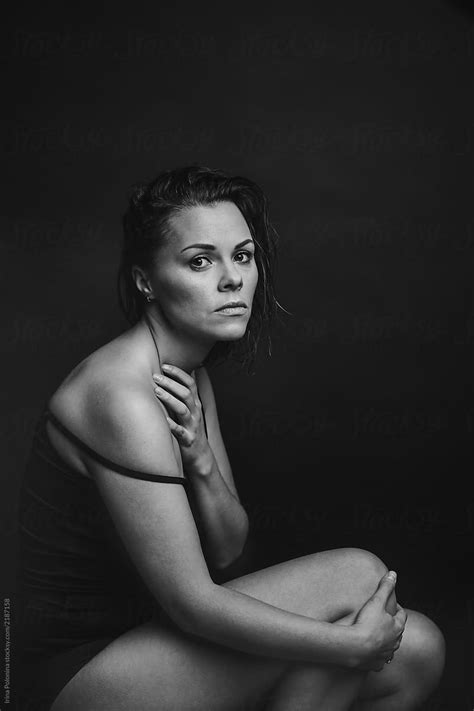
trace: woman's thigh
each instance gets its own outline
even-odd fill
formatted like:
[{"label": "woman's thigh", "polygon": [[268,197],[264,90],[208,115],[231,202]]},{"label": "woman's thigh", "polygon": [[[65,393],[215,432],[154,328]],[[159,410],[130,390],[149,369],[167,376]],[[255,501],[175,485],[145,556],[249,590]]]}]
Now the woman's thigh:
[{"label": "woman's thigh", "polygon": [[[270,693],[282,674],[294,666],[294,662],[252,655],[190,635],[174,625],[166,626],[150,621],[124,633],[85,665],[62,690],[50,711],[139,711],[198,711],[241,711],[259,708],[266,694]],[[222,584],[285,610],[327,621],[334,621],[355,612],[375,590],[378,580],[387,569],[376,556],[359,549],[338,549],[299,557],[226,582]],[[322,667],[322,674],[331,675],[330,671]]]}]

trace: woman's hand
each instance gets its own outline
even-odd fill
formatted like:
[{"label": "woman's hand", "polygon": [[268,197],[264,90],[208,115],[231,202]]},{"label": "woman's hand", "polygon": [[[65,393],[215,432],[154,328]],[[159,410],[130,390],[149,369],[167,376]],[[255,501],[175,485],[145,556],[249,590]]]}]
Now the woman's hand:
[{"label": "woman's hand", "polygon": [[155,394],[168,411],[167,419],[172,433],[176,438],[179,444],[184,468],[191,473],[203,459],[210,456],[210,448],[205,431],[201,404],[192,370],[192,376],[177,366],[162,364],[163,374],[153,374],[153,379],[155,383]]},{"label": "woman's hand", "polygon": [[376,591],[360,610],[353,624],[358,630],[361,635],[363,652],[357,667],[364,670],[381,671],[386,663],[390,663],[397,649],[399,648],[407,617],[406,612],[397,603],[397,612],[393,615],[386,611],[387,602],[395,587],[396,581],[396,574],[392,570],[382,577]]}]

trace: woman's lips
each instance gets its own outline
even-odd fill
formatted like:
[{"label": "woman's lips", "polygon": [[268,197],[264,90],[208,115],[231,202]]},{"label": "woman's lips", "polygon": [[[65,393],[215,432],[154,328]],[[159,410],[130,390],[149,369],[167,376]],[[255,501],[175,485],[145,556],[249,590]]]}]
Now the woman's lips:
[{"label": "woman's lips", "polygon": [[233,306],[235,307],[229,307],[223,308],[216,310],[216,313],[225,315],[229,315],[233,316],[242,315],[246,312],[247,308],[248,307],[241,306],[237,306],[239,307]]}]

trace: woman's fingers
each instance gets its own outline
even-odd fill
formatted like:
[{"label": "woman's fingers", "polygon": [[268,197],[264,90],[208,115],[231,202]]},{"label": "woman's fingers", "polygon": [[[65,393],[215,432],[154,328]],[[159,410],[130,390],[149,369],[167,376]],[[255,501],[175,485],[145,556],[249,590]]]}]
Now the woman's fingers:
[{"label": "woman's fingers", "polygon": [[395,622],[398,624],[401,630],[402,634],[405,627],[405,626],[407,618],[407,614],[405,610],[402,608],[400,608],[394,617]]},{"label": "woman's fingers", "polygon": [[[186,379],[186,384],[182,384],[173,378],[163,374],[153,374],[153,379],[155,383],[155,393],[165,404],[170,406],[174,412],[182,418],[187,418],[190,413],[200,406],[200,403],[196,388],[196,384],[192,377],[185,373],[175,366],[172,367],[173,375],[179,374],[182,380]],[[181,373],[185,374],[182,377]]]},{"label": "woman's fingers", "polygon": [[161,366],[164,374],[183,384],[185,386],[195,395],[197,392],[196,382],[194,376],[196,371],[192,371],[193,375],[188,374],[187,372],[177,366],[164,363]]},{"label": "woman's fingers", "polygon": [[170,409],[172,414],[183,420],[190,417],[191,413],[189,408],[183,401],[172,395],[163,388],[157,385],[154,389],[156,395],[165,406]]},{"label": "woman's fingers", "polygon": [[393,654],[391,657],[380,657],[375,661],[371,664],[364,667],[366,670],[378,672],[382,671],[385,667],[386,664],[390,664],[393,658]]},{"label": "woman's fingers", "polygon": [[392,593],[395,587],[397,577],[395,571],[390,571],[383,576],[380,581],[377,589],[373,596],[375,598],[379,600],[385,606],[389,597]]},{"label": "woman's fingers", "polygon": [[177,381],[163,374],[153,374],[153,379],[156,385],[160,387],[165,388],[175,396],[183,401],[192,396],[190,389],[186,386],[177,382]]},{"label": "woman's fingers", "polygon": [[166,417],[171,430],[178,438],[178,436],[183,438],[186,433],[186,429],[182,426],[177,424],[177,423],[167,416]]},{"label": "woman's fingers", "polygon": [[[378,671],[382,669],[386,663],[390,663],[401,642],[407,616],[405,610],[393,599],[397,577],[395,571],[390,571],[380,579],[377,589],[373,595],[361,609],[358,614],[354,624],[365,625],[368,631],[372,630],[374,645],[372,652],[372,659],[368,661],[372,669]],[[392,610],[387,610],[387,601],[390,597],[393,601]]]}]

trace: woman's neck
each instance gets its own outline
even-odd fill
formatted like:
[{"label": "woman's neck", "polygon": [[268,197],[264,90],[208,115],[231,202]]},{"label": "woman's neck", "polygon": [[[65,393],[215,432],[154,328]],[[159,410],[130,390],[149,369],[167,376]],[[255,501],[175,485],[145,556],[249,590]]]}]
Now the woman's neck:
[{"label": "woman's neck", "polygon": [[176,366],[188,373],[201,366],[212,346],[206,346],[175,339],[148,313],[144,315],[134,327],[148,345],[147,356],[152,372],[161,372],[161,365],[165,363]]}]

